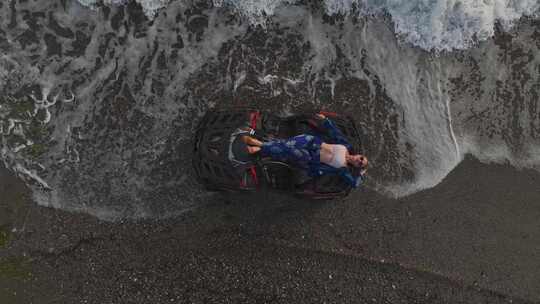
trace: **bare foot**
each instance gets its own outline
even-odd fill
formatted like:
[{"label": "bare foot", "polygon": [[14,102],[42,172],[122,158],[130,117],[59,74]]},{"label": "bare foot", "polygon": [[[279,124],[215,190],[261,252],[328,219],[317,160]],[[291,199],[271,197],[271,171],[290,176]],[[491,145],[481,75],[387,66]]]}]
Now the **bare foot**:
[{"label": "bare foot", "polygon": [[242,136],[242,141],[248,145],[259,147],[260,147],[264,144],[262,142],[252,137],[248,136]]},{"label": "bare foot", "polygon": [[260,147],[256,146],[247,146],[248,153],[250,154],[254,154],[260,151],[261,149]]}]

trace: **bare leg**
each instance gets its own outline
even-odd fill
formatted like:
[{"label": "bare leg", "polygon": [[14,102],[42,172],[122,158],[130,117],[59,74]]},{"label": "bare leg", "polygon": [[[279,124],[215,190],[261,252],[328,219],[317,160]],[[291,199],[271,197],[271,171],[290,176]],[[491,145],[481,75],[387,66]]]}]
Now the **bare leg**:
[{"label": "bare leg", "polygon": [[242,136],[242,138],[243,142],[247,144],[253,146],[260,147],[264,144],[262,142],[252,137],[248,136]]}]

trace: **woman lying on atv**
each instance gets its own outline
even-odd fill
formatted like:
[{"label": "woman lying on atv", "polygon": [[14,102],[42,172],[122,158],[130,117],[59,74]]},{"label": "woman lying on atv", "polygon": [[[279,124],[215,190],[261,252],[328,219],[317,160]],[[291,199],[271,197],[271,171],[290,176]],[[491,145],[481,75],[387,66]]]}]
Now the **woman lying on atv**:
[{"label": "woman lying on atv", "polygon": [[[317,118],[323,121],[322,126],[331,142],[327,143],[323,142],[320,137],[315,134],[302,134],[286,139],[275,139],[263,142],[253,137],[245,135],[241,138],[248,146],[248,153],[253,154],[260,153],[262,157],[269,157],[275,160],[285,162],[297,167],[307,170],[308,174],[313,177],[320,176],[326,174],[339,174],[351,187],[357,187],[361,184],[368,165],[368,160],[364,155],[358,154],[350,154],[351,146],[345,137],[330,119],[321,114],[316,114]],[[356,176],[352,175],[349,167],[354,167],[360,170],[360,175]]]}]

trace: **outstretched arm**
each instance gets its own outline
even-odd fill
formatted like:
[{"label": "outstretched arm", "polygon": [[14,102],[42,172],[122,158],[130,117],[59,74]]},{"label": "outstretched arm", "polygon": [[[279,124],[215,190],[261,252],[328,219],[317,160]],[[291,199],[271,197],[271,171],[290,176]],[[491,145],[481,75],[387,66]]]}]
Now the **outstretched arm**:
[{"label": "outstretched arm", "polygon": [[323,121],[322,125],[326,132],[327,130],[327,135],[337,144],[341,144],[345,146],[349,149],[352,147],[344,135],[338,127],[328,118],[325,115],[321,114],[316,114],[316,117],[323,120]]}]

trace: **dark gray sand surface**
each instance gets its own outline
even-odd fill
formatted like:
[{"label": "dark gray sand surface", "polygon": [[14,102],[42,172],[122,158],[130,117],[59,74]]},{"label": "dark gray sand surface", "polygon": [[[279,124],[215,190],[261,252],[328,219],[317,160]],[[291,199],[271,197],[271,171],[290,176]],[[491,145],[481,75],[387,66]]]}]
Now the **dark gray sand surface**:
[{"label": "dark gray sand surface", "polygon": [[466,159],[438,187],[398,200],[387,199],[367,190],[358,191],[353,198],[344,201],[311,203],[271,194],[254,197],[216,194],[209,205],[169,220],[128,222],[102,222],[90,216],[35,206],[26,196],[24,186],[3,170],[0,179],[0,220],[1,233],[0,268],[0,303],[523,303],[540,301],[540,191],[537,186],[540,175],[533,171],[520,171],[508,166],[483,164],[473,159]]}]

